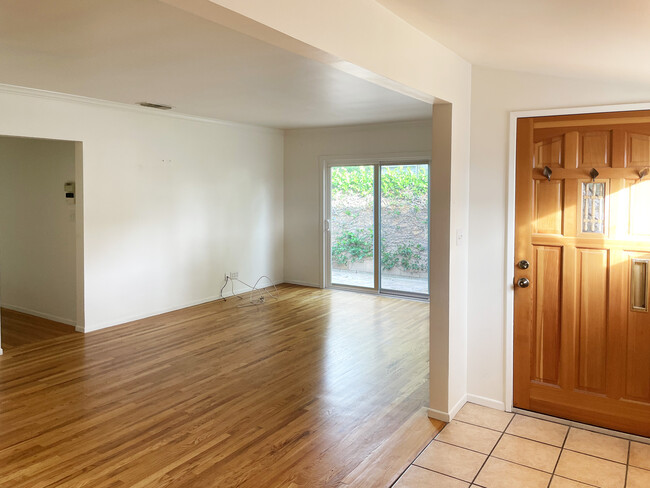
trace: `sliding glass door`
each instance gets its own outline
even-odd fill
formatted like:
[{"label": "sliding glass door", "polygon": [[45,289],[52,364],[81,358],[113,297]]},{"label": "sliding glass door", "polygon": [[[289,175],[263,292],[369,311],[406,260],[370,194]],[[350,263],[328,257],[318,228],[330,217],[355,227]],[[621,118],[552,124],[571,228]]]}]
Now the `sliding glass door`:
[{"label": "sliding glass door", "polygon": [[326,176],[327,180],[325,228],[326,242],[326,270],[329,286],[361,289],[384,293],[423,297],[428,296],[429,256],[429,165],[423,162],[376,162],[372,164],[354,165],[332,165],[327,168]]},{"label": "sliding glass door", "polygon": [[428,225],[429,221],[429,177],[428,164],[381,165],[380,223],[381,235],[380,243],[381,253],[381,273],[380,286],[381,290],[412,295],[428,295],[429,249]]},{"label": "sliding glass door", "polygon": [[371,165],[366,166],[344,166],[331,168],[330,241],[331,284],[367,288],[372,289],[376,288],[375,277],[375,212],[374,208],[375,192],[375,168]]}]

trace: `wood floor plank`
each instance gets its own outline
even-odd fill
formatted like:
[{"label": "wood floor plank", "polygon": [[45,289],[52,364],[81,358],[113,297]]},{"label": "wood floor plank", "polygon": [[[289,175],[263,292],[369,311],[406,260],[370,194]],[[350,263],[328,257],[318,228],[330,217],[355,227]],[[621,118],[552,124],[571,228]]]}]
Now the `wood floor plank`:
[{"label": "wood floor plank", "polygon": [[427,402],[428,303],[288,285],[280,287],[280,298],[255,307],[239,307],[241,301],[214,302],[87,334],[73,334],[47,340],[47,347],[37,344],[17,348],[0,358],[0,486],[37,488],[90,486],[95,487],[335,487]]},{"label": "wood floor plank", "polygon": [[2,349],[7,350],[44,341],[66,335],[75,333],[75,328],[72,326],[5,308],[0,308],[0,322],[2,325]]},{"label": "wood floor plank", "polygon": [[423,408],[416,413],[383,443],[352,472],[343,479],[342,485],[357,488],[370,488],[380,486],[391,486],[403,472],[406,466],[414,460],[444,427],[444,423],[428,417],[427,410]]}]

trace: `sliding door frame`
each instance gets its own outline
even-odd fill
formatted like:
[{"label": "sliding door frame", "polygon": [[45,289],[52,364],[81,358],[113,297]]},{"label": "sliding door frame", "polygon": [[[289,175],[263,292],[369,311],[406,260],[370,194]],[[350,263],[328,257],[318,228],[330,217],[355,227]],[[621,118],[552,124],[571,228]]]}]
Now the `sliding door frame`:
[{"label": "sliding door frame", "polygon": [[[380,283],[381,271],[381,255],[380,251],[381,229],[381,189],[380,174],[382,166],[409,164],[426,164],[431,167],[431,152],[415,152],[410,153],[383,154],[364,156],[325,156],[320,158],[320,176],[321,180],[320,191],[321,216],[320,221],[321,236],[320,263],[321,287],[353,291],[372,294],[381,294],[413,298],[428,299],[428,295],[390,290],[383,290]],[[330,236],[331,208],[331,168],[343,166],[373,166],[374,184],[374,229],[373,233],[374,239],[373,245],[374,261],[374,288],[369,288],[350,285],[333,284],[331,280],[331,240]],[[431,177],[430,168],[428,173],[429,203],[430,201]],[[428,211],[430,217],[430,207]],[[430,268],[428,274],[430,278]]]}]

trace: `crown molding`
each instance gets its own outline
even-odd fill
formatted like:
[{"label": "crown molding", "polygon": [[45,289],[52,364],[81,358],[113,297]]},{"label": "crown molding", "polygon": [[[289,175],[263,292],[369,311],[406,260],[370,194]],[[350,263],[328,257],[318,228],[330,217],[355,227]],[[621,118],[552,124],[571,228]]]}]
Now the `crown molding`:
[{"label": "crown molding", "polygon": [[281,129],[258,125],[198,116],[171,111],[161,111],[154,109],[123,103],[64,93],[6,84],[0,84],[0,94],[5,94],[22,96],[32,98],[38,98],[63,102],[87,105],[151,116],[179,119],[196,122],[241,128],[258,130],[275,134],[284,132]]}]

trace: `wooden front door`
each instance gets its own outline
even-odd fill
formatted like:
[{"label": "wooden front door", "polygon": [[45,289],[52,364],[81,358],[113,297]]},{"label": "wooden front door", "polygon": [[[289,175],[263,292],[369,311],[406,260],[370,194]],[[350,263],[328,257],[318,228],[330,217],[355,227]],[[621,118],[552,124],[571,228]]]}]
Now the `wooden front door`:
[{"label": "wooden front door", "polygon": [[515,269],[514,406],[520,408],[640,435],[650,436],[650,315],[648,297],[650,266],[650,112],[628,112],[518,119],[517,131]]}]

